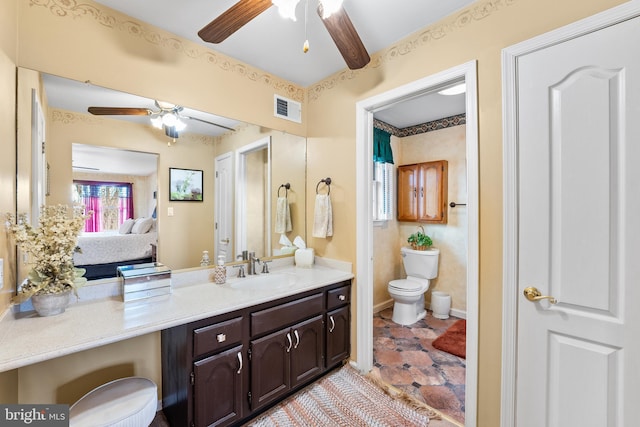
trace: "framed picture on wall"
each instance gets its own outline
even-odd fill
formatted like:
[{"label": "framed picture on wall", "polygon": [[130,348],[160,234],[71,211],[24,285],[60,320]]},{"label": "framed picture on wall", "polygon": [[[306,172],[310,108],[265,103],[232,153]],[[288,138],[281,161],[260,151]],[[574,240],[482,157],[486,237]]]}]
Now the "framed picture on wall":
[{"label": "framed picture on wall", "polygon": [[172,201],[203,201],[203,170],[198,170],[175,168],[169,168],[169,183],[170,193],[169,200]]}]

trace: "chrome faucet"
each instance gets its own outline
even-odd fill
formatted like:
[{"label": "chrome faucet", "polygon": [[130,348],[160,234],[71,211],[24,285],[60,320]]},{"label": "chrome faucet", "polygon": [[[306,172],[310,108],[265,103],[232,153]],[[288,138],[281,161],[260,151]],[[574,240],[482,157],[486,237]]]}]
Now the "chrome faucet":
[{"label": "chrome faucet", "polygon": [[255,252],[249,252],[248,257],[248,269],[247,274],[251,275],[255,275],[258,274],[256,268],[256,263],[260,262],[259,258],[255,258]]}]

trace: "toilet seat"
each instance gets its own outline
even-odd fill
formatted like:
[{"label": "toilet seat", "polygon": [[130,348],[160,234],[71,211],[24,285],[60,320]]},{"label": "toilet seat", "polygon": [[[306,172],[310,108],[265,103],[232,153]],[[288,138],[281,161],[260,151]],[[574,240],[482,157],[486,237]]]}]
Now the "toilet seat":
[{"label": "toilet seat", "polygon": [[415,280],[403,279],[399,279],[395,280],[389,282],[389,289],[393,289],[401,291],[409,292],[414,291],[421,291],[425,285]]}]

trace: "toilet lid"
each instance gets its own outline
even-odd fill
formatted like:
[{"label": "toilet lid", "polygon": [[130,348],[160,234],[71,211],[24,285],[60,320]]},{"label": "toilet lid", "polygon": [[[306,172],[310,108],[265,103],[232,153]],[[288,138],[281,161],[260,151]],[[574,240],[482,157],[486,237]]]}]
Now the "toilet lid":
[{"label": "toilet lid", "polygon": [[413,280],[401,279],[399,280],[394,280],[389,283],[389,287],[401,290],[408,291],[416,291],[422,289],[422,283]]}]

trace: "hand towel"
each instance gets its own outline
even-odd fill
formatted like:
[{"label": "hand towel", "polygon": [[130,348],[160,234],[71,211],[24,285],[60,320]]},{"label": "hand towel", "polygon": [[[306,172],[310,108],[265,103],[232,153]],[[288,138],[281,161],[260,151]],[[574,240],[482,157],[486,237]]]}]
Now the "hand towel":
[{"label": "hand towel", "polygon": [[278,197],[276,207],[275,233],[283,234],[283,233],[292,231],[292,226],[290,214],[290,209],[287,197]]},{"label": "hand towel", "polygon": [[332,220],[332,210],[330,198],[329,194],[317,194],[316,197],[314,216],[313,232],[312,233],[313,237],[324,238],[329,237],[333,235]]}]

